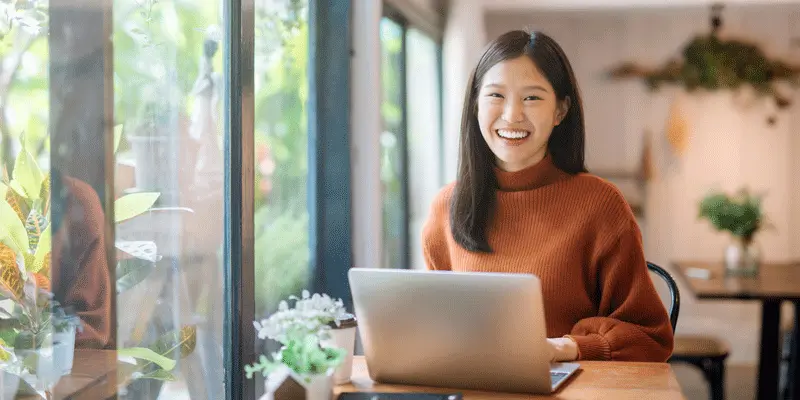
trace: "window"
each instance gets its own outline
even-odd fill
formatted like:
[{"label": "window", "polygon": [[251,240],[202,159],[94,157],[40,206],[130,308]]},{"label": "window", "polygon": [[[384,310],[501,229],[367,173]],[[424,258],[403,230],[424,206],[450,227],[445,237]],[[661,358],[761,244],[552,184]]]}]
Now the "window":
[{"label": "window", "polygon": [[382,49],[381,71],[383,98],[381,108],[384,127],[380,137],[381,153],[381,174],[383,201],[383,268],[425,268],[421,247],[421,231],[433,198],[443,183],[440,64],[440,47],[437,41],[422,31],[410,25],[400,14],[387,7],[387,15],[381,21],[380,29]]},{"label": "window", "polygon": [[[73,0],[26,0],[0,3],[0,264],[0,346],[1,398],[23,393],[75,398],[168,399],[250,399],[264,386],[244,378],[243,366],[265,350],[255,346],[252,321],[270,313],[279,301],[308,287],[343,298],[342,288],[325,276],[351,267],[348,257],[324,258],[350,246],[349,212],[340,212],[341,204],[349,203],[349,179],[336,177],[350,170],[332,170],[331,165],[349,164],[346,135],[348,81],[337,79],[348,66],[349,5],[310,4],[308,0],[211,0],[189,1],[137,0],[85,0],[77,8]],[[324,56],[324,68],[315,61]]]}]

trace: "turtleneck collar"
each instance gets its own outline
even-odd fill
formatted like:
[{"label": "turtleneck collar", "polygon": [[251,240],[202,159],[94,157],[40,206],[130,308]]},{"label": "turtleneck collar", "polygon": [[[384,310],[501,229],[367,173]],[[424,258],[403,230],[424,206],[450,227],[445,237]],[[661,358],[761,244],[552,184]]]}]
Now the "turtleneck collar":
[{"label": "turtleneck collar", "polygon": [[534,189],[551,184],[569,175],[561,170],[554,164],[549,152],[541,161],[520,171],[512,172],[504,171],[495,165],[494,169],[499,191],[521,191]]}]

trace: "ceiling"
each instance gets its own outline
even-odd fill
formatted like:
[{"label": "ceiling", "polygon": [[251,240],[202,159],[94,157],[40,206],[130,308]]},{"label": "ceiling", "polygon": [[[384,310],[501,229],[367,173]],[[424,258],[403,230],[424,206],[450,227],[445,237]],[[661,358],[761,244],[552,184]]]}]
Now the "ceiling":
[{"label": "ceiling", "polygon": [[800,4],[800,0],[730,0],[724,1],[710,0],[594,0],[483,0],[485,9],[492,11],[507,11],[549,9],[572,9],[576,10],[585,9],[641,8],[658,7],[690,7],[694,6],[709,7],[717,2],[726,5],[755,5],[778,4]]}]

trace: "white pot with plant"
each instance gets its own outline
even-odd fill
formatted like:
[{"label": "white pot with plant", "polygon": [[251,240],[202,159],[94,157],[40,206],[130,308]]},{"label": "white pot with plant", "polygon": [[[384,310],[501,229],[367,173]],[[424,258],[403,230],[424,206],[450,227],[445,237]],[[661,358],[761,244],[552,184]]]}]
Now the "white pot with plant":
[{"label": "white pot with plant", "polygon": [[726,248],[724,254],[724,262],[727,275],[738,276],[756,276],[759,272],[762,257],[762,253],[758,244],[755,240],[755,235],[767,225],[762,209],[762,200],[760,196],[752,195],[747,189],[741,189],[734,195],[718,192],[711,193],[700,202],[699,218],[707,218],[716,230],[729,232],[732,238],[731,242]]},{"label": "white pot with plant", "polygon": [[347,350],[327,344],[331,338],[331,323],[335,324],[346,313],[341,299],[335,300],[324,294],[310,295],[308,291],[303,291],[301,299],[291,295],[290,300],[296,300],[295,306],[291,309],[286,301],[281,301],[278,311],[265,320],[253,322],[259,338],[275,340],[282,345],[280,350],[274,353],[271,361],[264,355],[260,356],[258,362],[245,367],[247,378],[251,380],[254,374],[260,372],[265,378],[265,393],[260,400],[277,400],[301,398],[307,400],[329,400],[333,398],[334,374],[337,368],[346,358]]}]

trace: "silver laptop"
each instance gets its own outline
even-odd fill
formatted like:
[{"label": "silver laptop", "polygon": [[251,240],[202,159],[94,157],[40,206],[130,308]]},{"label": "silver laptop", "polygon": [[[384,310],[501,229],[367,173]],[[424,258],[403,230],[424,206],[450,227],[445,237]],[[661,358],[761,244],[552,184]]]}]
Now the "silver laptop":
[{"label": "silver laptop", "polygon": [[550,355],[548,348],[540,280],[536,276],[525,274],[479,273],[438,271],[354,268],[348,271],[360,335],[370,376],[376,382],[517,393],[548,394],[558,389],[580,366],[576,363],[549,363]]}]

